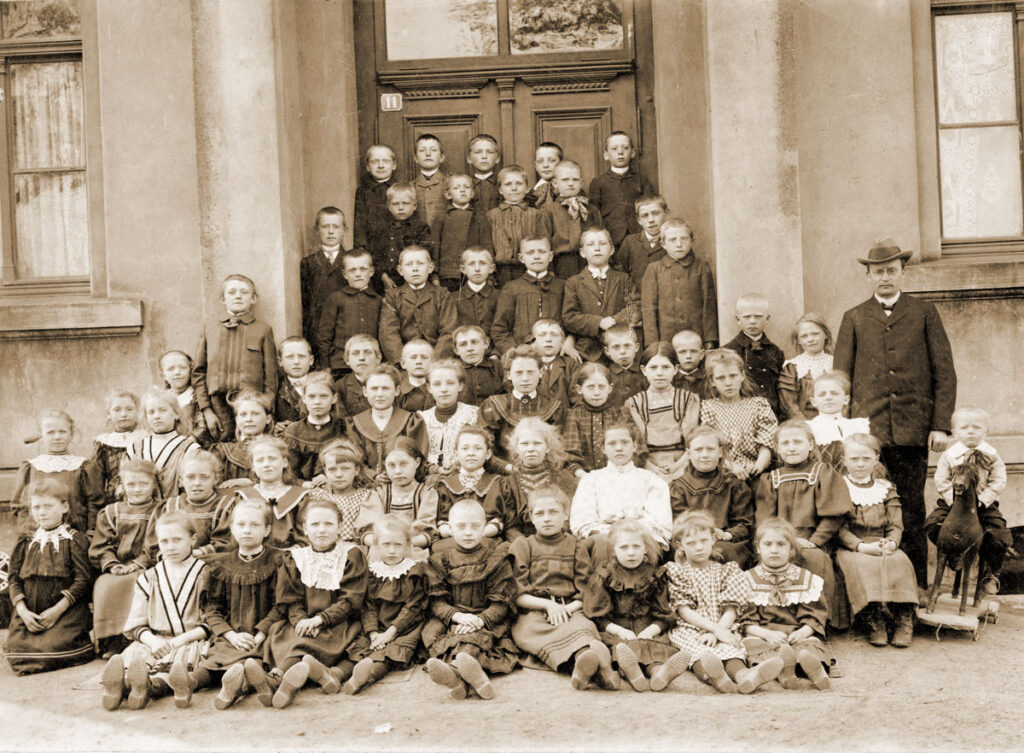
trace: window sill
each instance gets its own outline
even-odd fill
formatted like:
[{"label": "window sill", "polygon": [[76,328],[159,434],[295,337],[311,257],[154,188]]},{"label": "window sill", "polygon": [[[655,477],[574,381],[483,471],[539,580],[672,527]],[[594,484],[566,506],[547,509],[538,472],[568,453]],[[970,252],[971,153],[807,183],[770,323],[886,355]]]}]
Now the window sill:
[{"label": "window sill", "polygon": [[931,301],[977,299],[975,300],[1024,298],[1024,254],[1005,255],[997,259],[959,254],[949,255],[937,260],[907,266],[905,290]]},{"label": "window sill", "polygon": [[89,338],[138,335],[142,329],[142,301],[135,299],[81,298],[63,298],[34,298],[30,301],[20,301],[16,299],[0,300],[0,340],[29,339]]}]

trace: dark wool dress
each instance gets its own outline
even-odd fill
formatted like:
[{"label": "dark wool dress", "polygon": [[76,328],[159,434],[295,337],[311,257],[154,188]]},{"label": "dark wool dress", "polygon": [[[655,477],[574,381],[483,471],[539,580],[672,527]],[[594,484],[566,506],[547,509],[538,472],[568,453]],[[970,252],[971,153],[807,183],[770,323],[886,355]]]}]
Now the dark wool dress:
[{"label": "dark wool dress", "polygon": [[212,555],[208,560],[206,589],[200,594],[200,608],[203,620],[212,635],[207,655],[198,664],[209,670],[222,670],[248,658],[264,659],[270,642],[266,640],[251,651],[241,651],[233,647],[224,635],[230,631],[248,633],[254,636],[261,631],[266,637],[274,624],[283,619],[285,610],[276,605],[276,587],[278,570],[285,555],[280,551],[266,546],[263,551],[253,559],[243,559],[237,550]]},{"label": "dark wool dress", "polygon": [[[427,604],[427,578],[424,563],[407,558],[397,565],[390,566],[380,561],[370,561],[367,591],[361,618],[363,632],[356,639],[348,653],[350,659],[357,661],[368,657],[376,662],[387,662],[395,669],[404,668],[413,662],[420,644]],[[370,632],[384,632],[392,626],[396,629],[396,637],[383,648],[375,651],[370,649]]]},{"label": "dark wool dress", "polygon": [[[297,663],[307,654],[329,667],[337,665],[345,656],[362,629],[359,617],[367,589],[367,568],[365,558],[359,546],[346,542],[340,542],[327,552],[316,552],[310,547],[296,547],[289,551],[284,558],[277,575],[276,600],[279,608],[286,611],[287,619],[276,623],[271,629],[268,640],[273,665],[283,671]],[[315,616],[323,617],[324,624],[317,636],[299,636],[294,629],[300,621]]]},{"label": "dark wool dress", "polygon": [[754,526],[754,509],[751,491],[747,484],[739,480],[721,465],[711,472],[698,471],[691,466],[681,476],[670,483],[670,490],[673,518],[689,510],[703,510],[711,516],[716,527],[733,536],[730,541],[715,541],[714,549],[724,560],[736,562],[741,569],[745,568],[752,557],[751,542]]},{"label": "dark wool dress", "polygon": [[24,600],[27,609],[38,615],[66,597],[72,604],[49,629],[36,633],[29,632],[16,610],[12,616],[5,651],[6,657],[13,671],[19,675],[52,670],[88,662],[95,656],[89,634],[91,623],[89,596],[92,583],[92,570],[88,557],[88,544],[83,534],[63,524],[48,531],[39,528],[33,536],[20,538],[11,554],[9,592],[13,606]]},{"label": "dark wool dress", "polygon": [[[646,666],[663,663],[676,652],[669,640],[667,631],[675,625],[674,614],[669,601],[667,575],[664,567],[657,567],[646,560],[637,568],[629,570],[612,559],[597,566],[583,593],[584,614],[594,621],[601,633],[601,640],[609,646],[624,643],[633,650],[640,664]],[[614,623],[638,634],[653,623],[659,625],[662,632],[654,639],[624,640],[607,632],[608,625]]]},{"label": "dark wool dress", "polygon": [[[473,655],[488,672],[505,674],[512,671],[518,665],[518,650],[510,635],[510,625],[516,589],[506,543],[486,539],[469,552],[454,545],[435,552],[427,562],[431,618],[423,628],[422,639],[431,657],[451,661],[460,651]],[[483,618],[485,628],[460,636],[453,631],[452,617],[458,612],[471,613]]]}]

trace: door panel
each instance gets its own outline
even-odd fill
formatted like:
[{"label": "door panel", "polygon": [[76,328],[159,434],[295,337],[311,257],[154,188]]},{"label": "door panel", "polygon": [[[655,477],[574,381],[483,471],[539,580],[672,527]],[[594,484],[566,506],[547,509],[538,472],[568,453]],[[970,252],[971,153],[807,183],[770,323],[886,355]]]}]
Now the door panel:
[{"label": "door panel", "polygon": [[559,109],[537,109],[533,110],[534,124],[534,143],[549,141],[560,144],[566,157],[580,164],[585,188],[593,177],[603,171],[603,155],[604,141],[611,132],[611,107],[597,108]]}]

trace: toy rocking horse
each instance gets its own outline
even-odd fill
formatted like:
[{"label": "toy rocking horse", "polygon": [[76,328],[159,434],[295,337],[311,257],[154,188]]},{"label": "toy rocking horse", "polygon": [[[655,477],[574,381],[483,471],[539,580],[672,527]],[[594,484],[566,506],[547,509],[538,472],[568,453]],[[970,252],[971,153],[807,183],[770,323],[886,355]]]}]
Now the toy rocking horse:
[{"label": "toy rocking horse", "polygon": [[[956,571],[952,594],[953,598],[960,594],[959,615],[965,615],[970,571],[978,555],[984,532],[979,519],[977,488],[980,468],[985,465],[985,458],[979,451],[973,451],[952,473],[953,503],[945,520],[942,524],[937,537],[937,568],[927,602],[926,613],[930,614],[934,611],[944,573],[947,566]],[[985,565],[979,559],[979,569],[972,606],[977,606],[982,589]]]}]

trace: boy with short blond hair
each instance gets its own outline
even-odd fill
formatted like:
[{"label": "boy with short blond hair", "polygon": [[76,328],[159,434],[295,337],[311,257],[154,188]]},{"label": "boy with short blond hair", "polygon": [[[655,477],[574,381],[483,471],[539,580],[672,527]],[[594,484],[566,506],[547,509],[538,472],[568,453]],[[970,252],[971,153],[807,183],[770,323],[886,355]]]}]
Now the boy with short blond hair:
[{"label": "boy with short blond hair", "polygon": [[541,235],[527,235],[521,240],[518,257],[525,267],[524,275],[508,283],[501,289],[490,331],[496,349],[500,354],[517,345],[525,343],[531,337],[533,324],[539,319],[545,318],[560,321],[566,282],[554,275],[550,269],[552,258],[550,239]]},{"label": "boy with short blond hair", "polygon": [[490,223],[492,244],[495,252],[495,262],[497,266],[497,283],[502,286],[523,273],[523,265],[516,260],[521,240],[529,235],[539,235],[550,238],[552,234],[550,218],[544,213],[525,202],[527,190],[527,180],[525,170],[517,165],[509,165],[498,173],[498,189],[502,200],[498,206],[488,211],[487,216]]},{"label": "boy with short blond hair", "polygon": [[470,246],[462,252],[460,270],[464,282],[453,295],[456,305],[458,326],[475,325],[482,328],[489,327],[493,320],[499,296],[499,292],[492,277],[495,267],[491,251],[483,246]]},{"label": "boy with short blond hair", "polygon": [[488,353],[490,342],[484,329],[477,325],[463,325],[456,328],[453,334],[454,352],[464,370],[464,385],[459,397],[459,401],[474,406],[480,405],[485,399],[502,391],[502,371],[500,359]]},{"label": "boy with short blond hair", "polygon": [[708,391],[704,373],[703,362],[705,352],[700,334],[691,330],[683,330],[676,333],[672,338],[671,343],[675,351],[679,365],[677,373],[673,380],[673,386],[686,389],[695,394],[703,400],[711,397]]},{"label": "boy with short blond hair", "polygon": [[394,151],[390,146],[383,144],[374,144],[367,149],[365,157],[365,171],[361,176],[355,195],[353,230],[353,244],[355,248],[369,248],[368,239],[372,228],[385,226],[388,219],[387,198],[386,191],[394,184],[397,165]]},{"label": "boy with short blond hair", "polygon": [[369,404],[365,396],[365,381],[371,371],[381,363],[382,355],[378,341],[369,335],[357,334],[347,340],[344,347],[345,364],[351,370],[334,383],[334,389],[344,407],[344,415],[356,415],[369,408]]},{"label": "boy with short blond hair", "polygon": [[571,386],[579,366],[579,362],[567,355],[563,355],[563,347],[565,339],[565,332],[559,321],[552,319],[539,319],[532,327],[533,345],[541,355],[541,380],[538,390],[545,395],[557,395],[567,408],[572,401]]},{"label": "boy with short blond hair", "polygon": [[718,339],[717,299],[713,275],[709,263],[696,257],[693,251],[693,234],[690,225],[682,218],[671,218],[662,224],[660,234],[665,256],[647,266],[641,289],[644,341],[649,344],[668,339],[676,332],[687,328],[701,333],[704,346],[708,350],[716,348]]},{"label": "boy with short blond hair", "polygon": [[496,137],[486,133],[479,133],[470,140],[467,149],[467,161],[473,181],[473,187],[475,199],[475,211],[479,214],[482,221],[486,222],[488,212],[499,205],[501,198],[498,189],[498,183],[495,170],[501,159],[499,147]]},{"label": "boy with short blond hair", "polygon": [[338,380],[346,367],[344,349],[349,338],[356,334],[365,334],[377,338],[382,298],[371,286],[374,269],[370,253],[363,249],[345,252],[342,258],[342,268],[346,283],[341,289],[331,294],[324,305],[317,334],[318,360],[321,368],[330,369],[334,378]]},{"label": "boy with short blond hair", "polygon": [[645,195],[637,199],[633,204],[641,231],[626,236],[617,250],[612,265],[630,274],[639,291],[642,287],[643,276],[648,266],[664,257],[665,253],[661,239],[661,227],[668,215],[667,201],[660,195]]},{"label": "boy with short blond hair", "polygon": [[450,294],[444,287],[429,283],[429,277],[433,270],[433,262],[427,249],[420,246],[410,246],[401,251],[398,270],[406,284],[388,291],[382,304],[379,330],[381,347],[386,360],[391,363],[400,363],[404,343],[417,338],[425,340],[439,350],[450,347],[450,338],[457,321],[457,312]]},{"label": "boy with short blond hair", "polygon": [[736,337],[723,347],[737,351],[743,358],[747,375],[758,389],[758,395],[767,399],[776,417],[782,416],[782,412],[777,389],[778,378],[785,360],[783,352],[779,347],[770,341],[764,330],[767,323],[770,319],[770,310],[767,298],[759,294],[745,294],[736,301],[736,320],[741,330]]},{"label": "boy with short blond hair", "polygon": [[372,257],[375,273],[375,280],[379,281],[378,292],[382,293],[397,287],[401,281],[398,272],[399,257],[403,249],[410,246],[431,247],[430,229],[417,213],[416,201],[417,197],[415,187],[407,183],[396,183],[388,188],[386,193],[388,214],[385,222],[381,225],[370,229],[367,245]]},{"label": "boy with short blond hair", "polygon": [[275,425],[283,430],[288,424],[299,420],[305,416],[306,409],[302,400],[305,378],[311,370],[314,360],[311,347],[308,341],[298,336],[292,336],[283,340],[279,347],[279,385],[274,406],[274,417]]},{"label": "boy with short blond hair", "polygon": [[469,248],[491,247],[490,225],[473,209],[472,202],[474,197],[472,179],[466,174],[454,174],[447,177],[444,195],[448,201],[447,206],[434,219],[431,225],[432,248],[438,280],[454,294],[460,287],[460,267],[464,251]]},{"label": "boy with short blond hair", "polygon": [[635,329],[625,324],[617,324],[602,332],[603,353],[612,377],[611,391],[607,405],[614,407],[624,405],[626,401],[635,394],[648,388],[648,383],[640,368],[637,356],[641,347]]},{"label": "boy with short blond hair", "polygon": [[586,229],[603,226],[600,207],[589,199],[582,191],[582,169],[578,163],[571,161],[562,161],[555,168],[552,183],[558,195],[543,208],[549,217],[553,232],[552,245],[554,256],[554,273],[566,280],[579,272],[583,265],[579,252],[581,233]]},{"label": "boy with short blond hair", "polygon": [[203,411],[205,421],[214,439],[232,438],[235,432],[234,413],[227,400],[229,395],[244,388],[276,396],[278,384],[278,359],[272,328],[264,322],[257,320],[252,312],[257,296],[253,281],[245,275],[231,273],[221,283],[221,299],[226,310],[220,317],[206,321],[196,349],[196,357],[192,372],[192,382],[198,407]]},{"label": "boy with short blond hair", "polygon": [[565,158],[561,146],[554,142],[546,141],[539,144],[535,151],[535,168],[537,181],[527,194],[527,202],[536,208],[543,210],[552,202],[557,199],[558,191],[553,184],[556,166]]},{"label": "boy with short blond hair", "polygon": [[639,197],[657,193],[651,181],[631,166],[631,162],[636,156],[632,137],[624,131],[614,131],[605,140],[604,160],[609,163],[609,170],[593,179],[589,192],[589,197],[602,208],[603,225],[609,229],[613,245],[618,247],[628,233],[636,233],[641,230],[635,215],[634,203]]},{"label": "boy with short blond hair", "polygon": [[427,388],[427,375],[434,356],[434,347],[424,339],[414,339],[407,342],[402,348],[401,361],[401,378],[396,405],[411,412],[420,411],[433,406],[434,401]]},{"label": "boy with short blond hair", "polygon": [[417,196],[417,210],[420,217],[428,227],[432,226],[435,218],[444,212],[446,201],[446,175],[441,168],[445,158],[443,148],[437,136],[425,132],[416,138],[414,146],[414,160],[418,168],[417,174],[412,182]]}]

